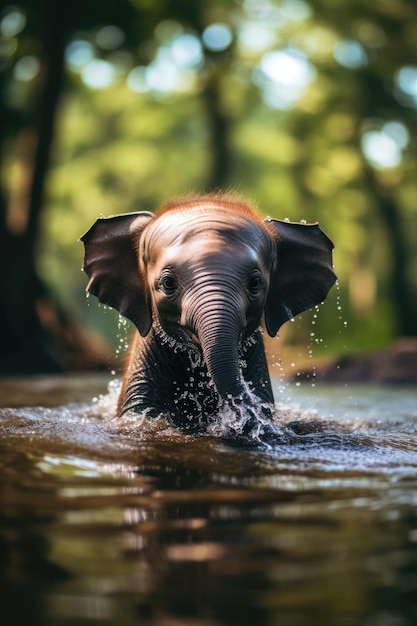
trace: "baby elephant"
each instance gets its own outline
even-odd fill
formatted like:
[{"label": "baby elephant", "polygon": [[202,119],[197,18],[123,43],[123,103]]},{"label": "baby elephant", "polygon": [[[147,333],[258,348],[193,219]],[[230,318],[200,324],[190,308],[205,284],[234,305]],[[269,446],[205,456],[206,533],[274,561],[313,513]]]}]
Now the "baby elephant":
[{"label": "baby elephant", "polygon": [[273,407],[273,396],[260,328],[263,317],[267,332],[274,337],[282,324],[297,314],[323,301],[336,278],[332,268],[332,243],[316,224],[308,225],[263,218],[244,201],[230,195],[207,195],[168,202],[157,213],[139,212],[98,219],[82,238],[85,246],[85,270],[89,278],[87,290],[98,297],[99,301],[116,309],[135,324],[139,332],[133,342],[119,401],[119,415],[131,409],[152,416],[168,413],[174,423],[195,432],[210,423],[222,407],[231,407],[239,416],[244,408]]}]

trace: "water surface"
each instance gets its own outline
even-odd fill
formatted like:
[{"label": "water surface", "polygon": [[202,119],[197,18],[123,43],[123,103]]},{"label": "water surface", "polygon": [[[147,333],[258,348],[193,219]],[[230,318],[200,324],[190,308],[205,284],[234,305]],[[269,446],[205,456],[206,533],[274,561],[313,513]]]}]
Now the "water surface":
[{"label": "water surface", "polygon": [[229,625],[414,626],[417,622],[417,391],[409,389],[348,388],[274,385],[277,401],[276,429],[281,442],[242,449],[211,435],[188,436],[171,427],[164,418],[149,423],[135,415],[120,422],[113,419],[116,392],[100,377],[0,381],[0,442],[0,624],[56,626],[98,624],[120,626],[130,625],[203,626]]}]

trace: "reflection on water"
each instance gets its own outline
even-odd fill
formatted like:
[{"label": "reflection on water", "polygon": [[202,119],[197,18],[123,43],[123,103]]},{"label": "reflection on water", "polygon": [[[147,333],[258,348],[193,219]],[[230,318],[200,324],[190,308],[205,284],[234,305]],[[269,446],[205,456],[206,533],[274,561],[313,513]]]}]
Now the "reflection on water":
[{"label": "reflection on water", "polygon": [[[260,625],[319,626],[414,626],[417,622],[417,393],[411,390],[287,387],[276,384],[277,430],[282,435],[280,444],[240,449],[210,436],[184,436],[162,419],[150,423],[130,416],[121,422],[112,419],[115,393],[106,394],[102,379],[44,379],[0,384],[2,404],[12,408],[0,408],[0,596],[2,625],[80,626],[86,624],[180,626]],[[72,397],[78,404],[67,404]]]}]

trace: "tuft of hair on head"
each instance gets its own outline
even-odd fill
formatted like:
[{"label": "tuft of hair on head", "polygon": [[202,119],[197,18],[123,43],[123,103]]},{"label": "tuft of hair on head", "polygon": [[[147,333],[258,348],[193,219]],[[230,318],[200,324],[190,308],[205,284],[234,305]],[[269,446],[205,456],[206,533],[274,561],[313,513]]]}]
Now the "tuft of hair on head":
[{"label": "tuft of hair on head", "polygon": [[217,207],[232,211],[236,211],[251,218],[256,222],[261,223],[264,219],[255,206],[244,197],[234,192],[211,192],[213,193],[193,194],[181,197],[175,197],[164,202],[158,210],[156,216],[158,217],[168,212],[195,209],[199,208],[203,210],[208,207]]}]

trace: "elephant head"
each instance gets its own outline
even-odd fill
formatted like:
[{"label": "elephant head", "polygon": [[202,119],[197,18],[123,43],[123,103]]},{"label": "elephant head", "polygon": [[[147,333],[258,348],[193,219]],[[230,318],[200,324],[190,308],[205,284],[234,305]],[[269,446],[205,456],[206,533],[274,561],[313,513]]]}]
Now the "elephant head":
[{"label": "elephant head", "polygon": [[230,196],[203,196],[168,203],[156,214],[141,212],[98,219],[82,239],[85,245],[85,270],[90,278],[87,289],[103,303],[115,308],[134,323],[144,338],[151,332],[163,333],[175,343],[200,349],[218,394],[223,398],[242,395],[243,383],[239,365],[239,351],[261,323],[263,316],[268,333],[273,337],[282,324],[297,314],[323,301],[335,280],[332,264],[332,243],[316,224],[307,225],[262,218],[243,201]]}]

